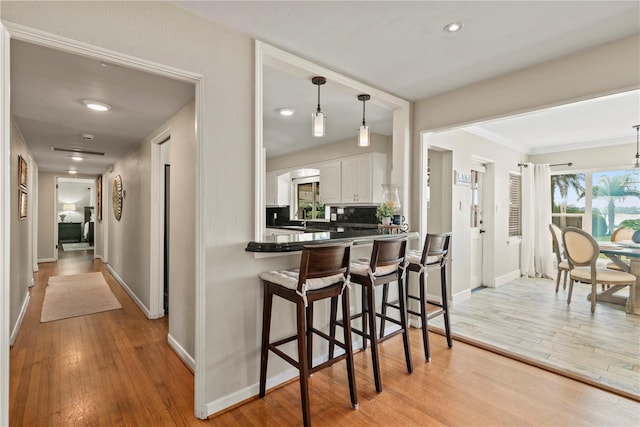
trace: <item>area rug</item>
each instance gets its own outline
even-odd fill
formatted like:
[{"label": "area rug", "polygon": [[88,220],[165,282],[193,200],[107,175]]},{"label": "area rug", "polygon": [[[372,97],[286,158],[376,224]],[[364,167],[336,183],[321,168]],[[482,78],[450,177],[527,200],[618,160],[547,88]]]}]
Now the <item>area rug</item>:
[{"label": "area rug", "polygon": [[62,247],[64,252],[74,251],[87,250],[94,249],[94,247],[89,245],[89,243],[85,242],[81,242],[83,243],[62,243]]},{"label": "area rug", "polygon": [[122,308],[120,304],[100,272],[59,276],[53,276],[49,278],[48,285],[46,289],[41,316],[41,323],[57,320],[86,315]]}]

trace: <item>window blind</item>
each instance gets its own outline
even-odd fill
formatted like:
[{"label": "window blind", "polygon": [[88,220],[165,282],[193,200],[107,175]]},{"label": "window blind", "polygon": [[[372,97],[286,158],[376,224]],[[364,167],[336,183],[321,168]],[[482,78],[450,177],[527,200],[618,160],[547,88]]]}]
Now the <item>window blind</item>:
[{"label": "window blind", "polygon": [[510,184],[509,189],[509,212],[508,235],[509,237],[520,236],[522,235],[522,209],[521,186],[521,177],[519,174],[511,173],[509,175]]}]

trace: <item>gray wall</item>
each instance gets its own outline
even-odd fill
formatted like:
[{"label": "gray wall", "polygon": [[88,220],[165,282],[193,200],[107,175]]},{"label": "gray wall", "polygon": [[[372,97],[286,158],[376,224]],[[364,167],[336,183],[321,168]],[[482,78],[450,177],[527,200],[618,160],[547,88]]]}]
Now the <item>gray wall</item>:
[{"label": "gray wall", "polygon": [[[11,161],[10,174],[10,204],[12,208],[10,213],[11,223],[10,231],[11,235],[10,294],[10,321],[12,336],[15,336],[18,318],[28,295],[28,287],[32,284],[33,276],[33,268],[29,226],[34,214],[32,208],[32,196],[38,192],[31,187],[32,177],[36,166],[31,157],[31,153],[15,122],[12,119],[10,138],[10,157]],[[18,213],[19,200],[18,159],[19,154],[24,157],[28,166],[27,197],[28,214],[27,218],[20,219]]]}]

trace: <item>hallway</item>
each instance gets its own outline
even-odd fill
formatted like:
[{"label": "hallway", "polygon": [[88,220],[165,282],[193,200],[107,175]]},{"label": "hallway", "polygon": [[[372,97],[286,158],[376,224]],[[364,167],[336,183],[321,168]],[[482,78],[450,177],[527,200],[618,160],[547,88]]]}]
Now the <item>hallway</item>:
[{"label": "hallway", "polygon": [[[193,416],[193,375],[166,343],[168,318],[148,321],[107,270],[106,265],[93,258],[93,251],[61,252],[58,263],[41,263],[35,277],[35,284],[30,293],[30,303],[15,344],[10,351],[10,422],[12,426],[79,425],[105,426],[110,425],[197,425],[202,423]],[[48,276],[83,273],[100,271],[123,307],[121,309],[40,324],[40,315]]]}]

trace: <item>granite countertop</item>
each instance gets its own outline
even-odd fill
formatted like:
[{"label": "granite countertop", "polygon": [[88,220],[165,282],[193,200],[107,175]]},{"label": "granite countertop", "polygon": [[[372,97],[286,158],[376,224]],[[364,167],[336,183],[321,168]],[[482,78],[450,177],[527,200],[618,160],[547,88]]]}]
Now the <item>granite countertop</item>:
[{"label": "granite countertop", "polygon": [[292,234],[283,234],[263,237],[263,240],[258,242],[254,241],[248,243],[245,250],[251,252],[284,252],[301,251],[305,245],[338,242],[350,241],[355,245],[371,243],[375,239],[406,237],[410,239],[419,238],[418,232],[404,232],[396,234],[388,234],[376,229],[367,229],[336,231],[322,231]]}]

